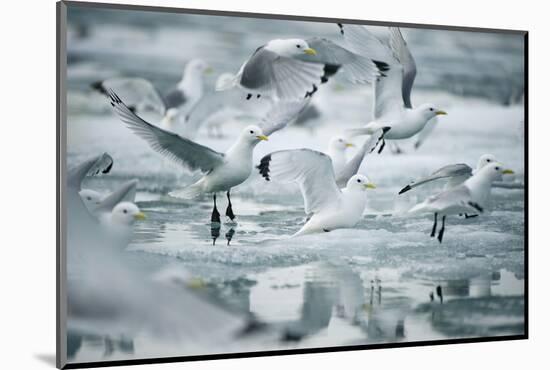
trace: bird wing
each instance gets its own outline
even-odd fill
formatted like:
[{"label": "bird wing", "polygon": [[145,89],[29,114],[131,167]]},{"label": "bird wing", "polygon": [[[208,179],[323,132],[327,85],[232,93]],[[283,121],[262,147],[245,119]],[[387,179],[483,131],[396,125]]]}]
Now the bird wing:
[{"label": "bird wing", "polygon": [[458,206],[466,208],[470,208],[473,213],[485,211],[480,205],[473,202],[470,190],[464,185],[460,185],[453,188],[442,192],[436,195],[429,197],[425,202],[426,205],[442,209],[454,206]]},{"label": "bird wing", "polygon": [[[276,53],[262,47],[257,50],[245,64],[241,70],[240,83],[243,88],[258,91],[262,91],[270,95],[274,95],[283,100],[299,100],[313,94],[326,77],[325,64],[317,63],[312,63],[292,58],[281,56]],[[334,69],[327,68],[327,72],[332,71],[334,74]]]},{"label": "bird wing", "polygon": [[273,180],[287,183],[292,182],[298,183],[304,200],[305,214],[315,213],[325,208],[333,206],[340,202],[342,194],[336,183],[331,160],[328,156],[320,152],[308,149],[298,149],[296,150],[284,150],[271,153],[262,158],[258,167],[260,174],[268,181]]},{"label": "bird wing", "polygon": [[366,155],[374,150],[379,142],[383,137],[384,133],[383,129],[378,130],[368,138],[357,152],[346,164],[343,169],[336,174],[336,180],[337,184],[340,188],[344,188],[351,177],[357,174],[365,156]]},{"label": "bird wing", "polygon": [[208,172],[224,163],[224,155],[209,148],[182,137],[174,133],[164,130],[149,123],[139,117],[129,109],[119,97],[115,93],[111,91],[109,95],[111,100],[111,104],[119,117],[134,133],[144,139],[157,152],[164,155],[184,167],[190,170],[199,170],[203,172]]},{"label": "bird wing", "polygon": [[277,131],[281,130],[302,113],[308,105],[310,99],[304,99],[297,101],[276,101],[262,119],[259,125],[262,129],[263,133],[268,136]]},{"label": "bird wing", "polygon": [[121,202],[125,201],[130,202],[135,202],[136,187],[138,183],[138,179],[134,179],[126,182],[102,200],[100,204],[93,210],[94,214],[98,214],[107,212],[111,212],[114,207]]},{"label": "bird wing", "polygon": [[79,192],[81,189],[81,184],[83,180],[86,176],[93,176],[97,175],[101,173],[107,173],[111,170],[113,163],[112,157],[109,154],[105,153],[104,154],[91,158],[72,168],[68,170],[67,177],[67,185],[72,188]]},{"label": "bird wing", "polygon": [[107,96],[110,90],[115,91],[126,103],[129,107],[146,110],[149,109],[159,113],[160,115],[164,115],[167,109],[164,99],[155,86],[148,80],[141,78],[114,77],[92,84],[92,87],[101,93]]},{"label": "bird wing", "polygon": [[472,176],[472,168],[466,164],[453,164],[442,167],[430,175],[412,182],[401,190],[399,193],[400,194],[426,183],[440,179],[447,178],[452,178],[462,176]]},{"label": "bird wing", "polygon": [[397,56],[390,47],[382,42],[364,26],[358,25],[342,25],[342,29],[345,41],[350,50],[362,56],[387,63],[389,67],[381,76],[377,77],[374,83],[373,120],[376,120],[394,113],[399,110],[404,108],[403,91],[403,78],[404,68]]},{"label": "bird wing", "polygon": [[390,47],[395,57],[403,67],[403,72],[402,95],[405,107],[412,108],[411,95],[412,86],[413,86],[417,71],[415,61],[399,28],[397,27],[389,27],[390,35],[390,39],[389,41]]},{"label": "bird wing", "polygon": [[354,53],[333,41],[325,38],[315,37],[306,40],[309,46],[317,51],[317,55],[309,55],[305,54],[297,58],[305,61],[315,63],[322,63],[335,66],[342,65],[342,71],[348,79],[353,83],[371,83],[375,78],[381,74],[381,70],[386,64],[382,62],[378,62]]}]

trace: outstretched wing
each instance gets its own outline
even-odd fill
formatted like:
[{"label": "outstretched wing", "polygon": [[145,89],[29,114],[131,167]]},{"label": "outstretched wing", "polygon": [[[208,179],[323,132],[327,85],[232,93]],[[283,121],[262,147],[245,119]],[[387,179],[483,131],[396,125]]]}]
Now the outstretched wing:
[{"label": "outstretched wing", "polygon": [[268,95],[273,96],[273,95],[282,100],[299,100],[311,95],[317,90],[319,85],[326,80],[328,74],[336,72],[331,67],[324,64],[307,62],[292,58],[281,56],[262,47],[255,52],[242,68],[240,78],[240,85],[245,89],[249,89],[255,92],[262,92]]},{"label": "outstretched wing", "polygon": [[352,83],[371,83],[376,77],[381,75],[381,71],[388,65],[382,62],[378,62],[354,53],[342,46],[326,38],[315,37],[306,40],[309,46],[316,50],[317,54],[313,56],[305,54],[297,58],[314,63],[322,63],[335,66],[342,66],[341,70]]},{"label": "outstretched wing", "polygon": [[224,162],[224,155],[209,148],[182,137],[174,133],[164,130],[149,123],[139,117],[129,109],[115,93],[111,91],[109,94],[111,100],[111,104],[119,117],[134,133],[142,138],[156,151],[166,156],[177,163],[190,170],[199,170],[207,173]]},{"label": "outstretched wing", "polygon": [[389,27],[390,35],[390,39],[389,41],[390,47],[396,58],[403,67],[403,72],[402,95],[405,107],[412,108],[411,95],[412,86],[413,86],[417,71],[415,61],[399,28],[397,27]]},{"label": "outstretched wing", "polygon": [[310,102],[310,99],[303,99],[299,101],[276,101],[262,119],[259,125],[262,129],[265,135],[270,135],[275,132],[282,129],[299,116],[303,112]]},{"label": "outstretched wing", "polygon": [[119,96],[124,100],[127,105],[133,109],[152,110],[159,113],[160,115],[164,115],[167,109],[164,99],[160,93],[152,83],[146,79],[140,78],[114,77],[92,84],[93,88],[104,95],[109,96],[109,90],[116,91]]},{"label": "outstretched wing", "polygon": [[286,183],[295,182],[299,185],[304,200],[305,214],[315,213],[325,208],[334,206],[341,201],[341,192],[336,183],[331,160],[328,156],[320,152],[308,149],[299,149],[297,150],[287,150],[274,152],[262,158],[258,167],[260,174],[268,181],[277,181]]},{"label": "outstretched wing", "polygon": [[399,191],[399,195],[414,188],[427,183],[440,179],[449,178],[464,177],[468,177],[472,175],[472,168],[466,164],[454,164],[445,166],[439,169],[430,175],[412,182]]},{"label": "outstretched wing", "polygon": [[343,34],[347,44],[352,51],[364,57],[382,61],[388,64],[389,68],[381,76],[377,77],[374,83],[373,120],[377,120],[404,108],[403,93],[403,66],[392,51],[389,46],[383,43],[364,26],[356,25],[342,25]]},{"label": "outstretched wing", "polygon": [[81,184],[83,180],[86,176],[94,176],[101,173],[108,173],[111,169],[113,165],[113,159],[109,154],[105,153],[104,154],[91,158],[76,166],[68,170],[67,177],[67,185],[73,189],[78,193],[81,189]]},{"label": "outstretched wing", "polygon": [[348,161],[344,167],[340,172],[336,174],[336,180],[338,187],[342,188],[346,187],[348,181],[353,175],[357,174],[365,156],[373,151],[384,135],[384,129],[378,130],[368,138],[357,152],[350,161]]}]

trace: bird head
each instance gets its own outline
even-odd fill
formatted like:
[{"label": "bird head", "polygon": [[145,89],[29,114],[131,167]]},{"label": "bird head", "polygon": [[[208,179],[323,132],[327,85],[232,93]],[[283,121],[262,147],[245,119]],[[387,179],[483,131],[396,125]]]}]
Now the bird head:
[{"label": "bird head", "polygon": [[261,141],[266,141],[268,140],[268,136],[266,136],[261,128],[255,125],[249,125],[243,130],[241,134],[241,138],[250,143],[255,144],[259,143]]},{"label": "bird head", "polygon": [[426,120],[428,120],[435,117],[439,115],[447,115],[447,112],[433,105],[428,103],[429,104],[424,104],[418,107],[417,110],[424,116]]},{"label": "bird head", "polygon": [[133,224],[137,220],[145,220],[145,214],[141,212],[139,208],[134,203],[128,202],[121,202],[114,207],[112,211],[112,220],[117,224],[123,226],[129,226]]},{"label": "bird head", "polygon": [[208,74],[212,73],[214,71],[213,70],[204,60],[200,59],[191,59],[187,64],[185,68],[185,73],[192,73],[197,75]]},{"label": "bird head", "polygon": [[79,193],[80,196],[84,203],[86,207],[90,210],[96,207],[101,203],[102,199],[102,198],[101,194],[93,190],[89,189],[82,189]]},{"label": "bird head", "polygon": [[316,50],[310,47],[306,41],[302,39],[279,39],[275,40],[271,40],[266,46],[266,49],[274,52],[282,56],[288,57],[292,57],[304,55],[304,54],[313,56],[317,54]]},{"label": "bird head", "polygon": [[485,154],[481,156],[478,161],[477,168],[478,170],[482,168],[491,163],[497,162],[496,158],[494,155],[490,154]]},{"label": "bird head", "polygon": [[344,151],[348,148],[350,147],[354,147],[355,145],[345,138],[341,136],[335,136],[330,140],[329,144],[329,148],[330,150],[339,151]]},{"label": "bird head", "polygon": [[359,174],[357,174],[353,176],[348,180],[346,188],[349,190],[356,191],[365,191],[368,189],[375,189],[376,187],[366,176]]},{"label": "bird head", "polygon": [[496,162],[492,162],[483,167],[478,173],[482,176],[487,176],[492,182],[497,181],[502,181],[503,175],[508,174],[515,174],[512,170],[504,168],[502,163]]}]

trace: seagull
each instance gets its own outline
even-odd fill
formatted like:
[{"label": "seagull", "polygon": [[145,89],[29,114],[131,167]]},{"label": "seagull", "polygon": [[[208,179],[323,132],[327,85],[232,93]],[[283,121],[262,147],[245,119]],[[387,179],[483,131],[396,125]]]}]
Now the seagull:
[{"label": "seagull", "polygon": [[508,169],[503,169],[502,164],[498,162],[494,162],[487,165],[482,168],[460,185],[430,197],[423,202],[413,207],[408,213],[434,213],[434,223],[430,236],[434,238],[437,227],[437,220],[439,215],[442,215],[442,225],[437,238],[441,244],[444,235],[446,216],[456,214],[479,213],[483,213],[489,199],[492,182],[502,180],[502,174],[511,174],[514,172]]},{"label": "seagull", "polygon": [[[429,121],[440,115],[448,114],[430,103],[426,103],[416,107],[412,106],[410,95],[416,74],[416,65],[399,28],[390,28],[390,45],[385,45],[372,34],[364,26],[354,25],[342,25],[341,29],[345,39],[351,50],[359,55],[368,56],[385,62],[390,66],[374,82],[374,96],[372,121],[362,128],[348,130],[353,135],[361,135],[370,134],[383,127],[391,127],[391,131],[384,138],[390,140],[398,140],[407,139],[421,132]],[[386,141],[383,141],[379,151],[383,150]]]},{"label": "seagull", "polygon": [[109,212],[120,202],[126,201],[134,203],[135,202],[136,188],[138,182],[137,178],[123,183],[119,188],[108,195],[101,194],[100,192],[90,189],[83,189],[78,193],[86,206],[89,212],[97,216],[103,212]]},{"label": "seagull", "polygon": [[439,169],[430,175],[426,177],[413,181],[400,190],[398,194],[402,194],[421,185],[440,179],[447,179],[447,183],[444,189],[450,189],[463,183],[475,173],[490,163],[498,162],[493,154],[484,154],[479,159],[475,170],[468,165],[463,163],[447,165]]},{"label": "seagull", "polygon": [[108,97],[108,91],[112,90],[116,91],[124,100],[131,111],[139,111],[152,110],[158,113],[166,119],[167,114],[172,110],[171,116],[168,120],[173,119],[177,113],[183,114],[191,110],[203,95],[203,75],[211,72],[212,70],[207,63],[200,59],[192,59],[186,65],[181,79],[177,85],[165,94],[161,93],[150,81],[143,78],[115,77],[93,83],[92,88]]},{"label": "seagull", "polygon": [[341,228],[350,228],[355,226],[362,216],[366,205],[366,190],[376,188],[364,175],[356,174],[350,178],[345,188],[341,190],[337,185],[330,157],[323,153],[308,149],[289,150],[277,151],[263,157],[257,167],[260,173],[266,181],[272,180],[289,183],[296,182],[300,187],[304,200],[305,212],[309,218],[306,223],[293,237],[310,233],[327,232]]},{"label": "seagull", "polygon": [[125,246],[129,244],[133,235],[133,226],[135,221],[141,221],[147,219],[144,213],[140,211],[139,207],[135,203],[124,201],[119,203],[109,212],[105,212],[99,213],[99,220],[104,229],[112,240],[115,240],[118,245]]},{"label": "seagull", "polygon": [[[308,41],[301,39],[275,39],[260,47],[245,61],[236,75],[231,79],[225,80],[217,84],[216,90],[220,91],[238,86],[247,93],[246,99],[259,98],[266,96],[276,100],[297,100],[312,96],[317,91],[320,84],[327,82],[329,77],[335,74],[344,63],[347,67],[348,75],[357,81],[372,81],[379,73],[378,67],[382,68],[386,63],[377,64],[368,58],[356,55],[326,39],[315,38]],[[314,49],[309,42],[318,46],[320,50]]]},{"label": "seagull", "polygon": [[228,201],[226,215],[232,222],[235,218],[230,197],[231,189],[247,180],[252,170],[252,156],[254,148],[259,142],[268,140],[268,136],[284,127],[303,109],[304,103],[299,102],[274,105],[264,118],[260,126],[250,125],[243,129],[236,141],[225,153],[221,153],[171,132],[162,129],[143,120],[130,110],[112,90],[110,94],[111,103],[117,115],[134,133],[146,141],[152,149],[166,156],[185,168],[193,171],[198,170],[204,174],[197,182],[182,189],[171,192],[171,196],[187,199],[191,199],[203,194],[213,194],[214,205],[211,217],[211,222],[220,222],[220,216],[216,204],[216,193],[225,191]]}]

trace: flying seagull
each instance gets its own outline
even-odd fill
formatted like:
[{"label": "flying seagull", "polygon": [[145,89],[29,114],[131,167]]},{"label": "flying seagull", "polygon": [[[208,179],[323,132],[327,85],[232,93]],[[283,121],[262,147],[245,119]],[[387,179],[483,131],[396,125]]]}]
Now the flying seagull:
[{"label": "flying seagull", "polygon": [[514,173],[507,169],[503,169],[502,164],[494,162],[485,166],[462,184],[458,186],[442,192],[428,198],[423,202],[413,207],[409,212],[412,213],[434,213],[434,222],[430,236],[434,238],[437,227],[438,216],[442,216],[442,225],[437,237],[438,241],[442,243],[445,227],[445,223],[447,215],[452,215],[472,213],[480,213],[484,212],[486,206],[490,195],[491,186],[492,182],[502,180],[502,175]]},{"label": "flying seagull", "polygon": [[366,205],[366,190],[375,187],[366,176],[357,174],[351,177],[343,190],[339,188],[333,171],[330,157],[323,153],[307,149],[276,151],[262,158],[257,168],[266,181],[272,180],[287,183],[295,182],[299,185],[304,201],[305,212],[309,218],[306,223],[294,236],[320,232],[329,232],[336,229],[354,227],[362,216]]},{"label": "flying seagull", "polygon": [[[384,68],[385,63],[378,64],[366,57],[355,55],[327,39],[314,38],[309,40],[297,39],[275,39],[260,47],[245,61],[234,78],[226,80],[216,86],[216,90],[225,90],[238,86],[247,93],[246,99],[259,98],[266,95],[275,100],[297,100],[311,96],[317,91],[320,84],[327,82],[329,77],[334,75],[344,64],[349,78],[358,82],[371,81],[380,73],[378,68]],[[315,48],[311,45],[316,45],[319,49]]]},{"label": "flying seagull", "polygon": [[225,153],[221,153],[171,132],[162,129],[143,120],[130,110],[115,93],[111,91],[110,96],[112,106],[119,117],[134,133],[142,138],[150,145],[152,149],[166,156],[188,170],[199,170],[205,175],[196,182],[182,189],[171,192],[170,195],[187,199],[194,198],[202,194],[213,194],[214,205],[211,217],[211,222],[220,222],[220,217],[216,204],[216,192],[226,192],[228,203],[226,214],[231,220],[235,219],[230,196],[230,192],[232,188],[244,182],[249,176],[252,170],[252,156],[255,146],[261,141],[268,140],[269,135],[282,128],[300,112],[305,103],[299,102],[274,105],[264,118],[260,126],[250,125],[243,129],[237,140]]},{"label": "flying seagull", "polygon": [[[384,44],[363,26],[357,25],[341,25],[341,29],[348,46],[355,53],[377,59],[388,63],[389,69],[376,79],[374,83],[374,96],[372,121],[362,128],[348,130],[353,135],[361,135],[370,134],[383,127],[391,127],[391,131],[384,138],[390,140],[398,140],[407,139],[421,132],[429,121],[440,115],[448,114],[430,103],[423,104],[417,107],[412,106],[410,95],[416,74],[416,65],[399,28],[390,28],[390,41],[389,45]],[[383,150],[386,141],[383,141],[379,151]]]}]

